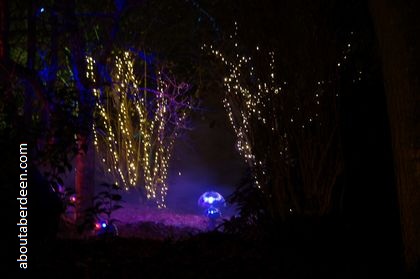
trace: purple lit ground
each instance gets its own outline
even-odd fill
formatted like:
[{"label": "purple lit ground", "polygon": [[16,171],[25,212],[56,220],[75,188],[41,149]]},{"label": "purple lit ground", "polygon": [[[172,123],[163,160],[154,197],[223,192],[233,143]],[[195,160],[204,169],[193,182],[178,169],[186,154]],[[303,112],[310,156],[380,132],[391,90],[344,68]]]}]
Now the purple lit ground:
[{"label": "purple lit ground", "polygon": [[[130,207],[122,209],[116,212],[114,217],[119,220],[123,224],[127,226],[131,226],[140,223],[149,223],[161,224],[166,226],[183,227],[187,227],[196,229],[201,230],[205,230],[207,225],[207,218],[201,215],[187,214],[182,214],[176,213],[166,209],[157,209],[145,206],[130,206]],[[121,235],[124,236],[125,234],[121,228]]]},{"label": "purple lit ground", "polygon": [[187,237],[207,230],[208,226],[208,218],[203,215],[183,213],[177,213],[167,209],[157,209],[145,206],[139,206],[129,205],[129,207],[124,208],[116,212],[114,217],[121,222],[117,222],[120,237],[133,237],[153,239],[163,239],[167,238],[176,239]]},{"label": "purple lit ground", "polygon": [[[135,238],[159,240],[170,239],[183,239],[209,230],[209,219],[202,214],[203,210],[196,206],[196,213],[181,212],[174,209],[159,209],[136,202],[135,194],[128,192],[123,195],[124,202],[122,203],[123,207],[112,214],[112,218],[117,219],[116,224],[118,228],[119,237],[126,238]],[[59,234],[59,238],[80,238],[81,236],[71,229],[69,225],[63,225]],[[215,224],[220,224],[223,220],[231,217],[233,213],[233,208],[227,207],[222,209],[223,215]],[[70,225],[74,219],[74,213],[70,207],[65,218]],[[127,198],[132,200],[127,201]]]},{"label": "purple lit ground", "polygon": [[[121,238],[134,238],[156,240],[167,240],[165,239],[177,240],[186,239],[199,233],[208,231],[209,222],[207,217],[201,215],[187,214],[181,214],[173,212],[169,210],[159,210],[143,206],[126,208],[115,213],[113,217],[119,220],[116,223],[118,230],[118,236]],[[59,234],[59,238],[64,239],[77,239],[83,237],[77,233],[70,226],[62,225]],[[216,223],[221,223],[221,219]]]}]

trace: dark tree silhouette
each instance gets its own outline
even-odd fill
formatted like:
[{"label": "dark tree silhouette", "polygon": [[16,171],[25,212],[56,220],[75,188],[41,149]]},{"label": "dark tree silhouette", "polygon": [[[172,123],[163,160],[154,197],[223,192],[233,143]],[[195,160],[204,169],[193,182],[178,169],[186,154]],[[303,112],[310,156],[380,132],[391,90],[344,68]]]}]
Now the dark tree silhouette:
[{"label": "dark tree silhouette", "polygon": [[420,207],[419,168],[419,112],[418,108],[419,100],[419,80],[418,76],[419,66],[419,56],[414,49],[418,50],[420,43],[418,39],[419,22],[416,18],[419,5],[414,1],[406,1],[398,3],[391,1],[381,1],[371,0],[371,12],[375,25],[376,35],[379,42],[387,104],[391,133],[393,153],[400,213],[402,237],[403,237],[405,263],[407,270],[412,271],[419,267],[420,259],[420,221],[419,217]]}]

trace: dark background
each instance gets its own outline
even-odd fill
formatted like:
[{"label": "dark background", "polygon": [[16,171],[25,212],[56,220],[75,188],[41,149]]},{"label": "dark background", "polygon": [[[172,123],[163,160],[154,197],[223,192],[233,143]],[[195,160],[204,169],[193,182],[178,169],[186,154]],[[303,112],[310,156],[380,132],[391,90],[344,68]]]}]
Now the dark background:
[{"label": "dark background", "polygon": [[[381,11],[382,5],[374,1],[264,1],[192,1],[212,17],[202,16],[202,20],[211,22],[211,39],[222,45],[226,43],[218,34],[232,29],[232,20],[237,20],[239,27],[239,39],[250,48],[257,44],[278,50],[279,62],[285,68],[280,72],[288,80],[313,79],[332,70],[330,65],[340,50],[340,44],[346,41],[345,34],[351,31],[357,34],[355,60],[343,74],[340,85],[339,110],[340,133],[344,160],[344,171],[338,182],[338,190],[330,222],[325,225],[298,224],[279,232],[273,228],[274,233],[265,240],[244,240],[239,237],[213,234],[196,237],[189,241],[178,243],[137,240],[119,240],[115,242],[73,242],[67,240],[43,246],[36,238],[32,240],[34,251],[40,255],[36,262],[36,270],[41,274],[52,274],[47,271],[85,278],[138,275],[147,278],[168,276],[174,274],[188,278],[212,277],[211,273],[215,268],[215,278],[244,273],[263,278],[309,278],[320,276],[335,278],[369,278],[388,275],[394,278],[416,276],[417,272],[405,273],[404,244],[404,225],[418,219],[418,212],[402,217],[403,208],[409,207],[401,181],[398,166],[405,157],[399,157],[398,129],[413,131],[410,144],[413,166],[418,166],[418,114],[403,118],[399,126],[393,106],[399,106],[402,111],[415,112],[419,94],[412,93],[414,102],[402,106],[394,100],[407,97],[401,88],[401,96],[389,77],[389,59],[405,61],[407,67],[396,67],[395,76],[405,76],[398,81],[409,83],[410,92],[418,88],[419,39],[417,35],[420,30],[416,14],[419,9],[416,1],[409,1],[393,6],[387,2],[385,8],[395,7],[400,17],[401,35],[406,45],[404,53],[387,52],[387,45],[378,39],[379,27],[375,25],[371,4]],[[217,73],[208,76],[210,82],[202,88],[200,108],[193,112],[191,130],[176,144],[169,173],[168,208],[180,213],[197,213],[196,202],[202,192],[214,189],[227,196],[231,194],[245,174],[246,167],[235,149],[235,137],[221,103],[222,87],[216,82]],[[18,142],[25,140],[25,128],[20,125],[17,139],[12,134],[2,140],[2,205],[11,210],[2,210],[4,224],[12,239],[15,239],[14,227],[16,186],[18,150]],[[34,207],[31,214],[37,216],[31,229],[36,237],[42,238],[43,229],[50,219],[42,217],[48,206]],[[361,80],[355,83],[353,72],[363,68]],[[418,179],[411,180],[412,194],[418,193]],[[135,194],[123,196],[129,202],[137,202],[139,197]],[[385,33],[380,35],[392,42],[394,33]],[[190,39],[198,45],[202,39],[191,35]],[[412,176],[418,178],[418,168]],[[392,83],[394,91],[388,90]]]}]

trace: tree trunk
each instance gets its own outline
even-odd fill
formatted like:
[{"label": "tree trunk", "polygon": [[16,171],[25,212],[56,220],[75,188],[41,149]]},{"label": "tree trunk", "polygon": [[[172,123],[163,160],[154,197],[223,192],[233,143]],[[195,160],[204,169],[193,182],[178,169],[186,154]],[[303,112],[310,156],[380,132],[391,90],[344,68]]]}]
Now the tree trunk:
[{"label": "tree trunk", "polygon": [[9,21],[8,20],[8,9],[7,0],[0,0],[0,60],[2,61],[8,58],[8,29],[9,31],[8,25]]},{"label": "tree trunk", "polygon": [[419,80],[416,75],[418,70],[413,62],[418,58],[413,50],[419,45],[416,29],[418,25],[413,24],[417,16],[416,9],[407,5],[407,1],[400,2],[385,0],[371,0],[371,11],[380,48],[387,101],[387,106],[390,124],[397,187],[400,212],[401,227],[404,252],[405,269],[412,272],[420,262],[420,188],[418,183],[420,166],[419,155],[418,128],[416,116],[416,105],[419,101]]},{"label": "tree trunk", "polygon": [[86,220],[86,210],[93,205],[93,200],[95,185],[94,177],[95,173],[95,151],[91,137],[92,133],[94,98],[85,75],[86,70],[85,53],[85,44],[83,36],[83,31],[75,14],[76,8],[75,0],[65,2],[62,7],[65,18],[65,27],[68,31],[70,35],[69,43],[70,47],[70,61],[76,88],[78,92],[78,100],[77,141],[78,152],[76,159],[76,173],[75,184],[76,195],[78,200],[76,204],[76,215],[78,224],[83,224]]},{"label": "tree trunk", "polygon": [[52,1],[52,12],[49,16],[49,20],[51,27],[50,48],[51,58],[50,64],[50,68],[47,79],[47,90],[52,91],[55,86],[57,78],[57,74],[59,67],[58,62],[59,64],[58,57],[58,44],[60,35],[58,31],[57,7],[56,1]]},{"label": "tree trunk", "polygon": [[92,206],[92,199],[94,195],[94,184],[95,162],[95,150],[91,138],[85,135],[79,134],[77,136],[77,140],[78,152],[76,158],[76,169],[75,188],[78,199],[76,206],[76,219],[79,225],[86,221],[85,220],[86,215],[85,214],[87,209]]},{"label": "tree trunk", "polygon": [[36,4],[31,1],[27,3],[27,57],[27,68],[31,70],[33,70],[35,66],[36,46],[37,39],[36,26],[36,16],[35,12],[36,8]]},{"label": "tree trunk", "polygon": [[[30,71],[34,71],[35,66],[36,46],[37,39],[36,28],[35,3],[31,2],[27,2],[27,45],[26,68]],[[29,126],[32,121],[33,113],[33,104],[35,97],[33,87],[29,84],[25,84],[26,89],[25,92],[25,103],[24,107],[25,115],[25,121]]]}]

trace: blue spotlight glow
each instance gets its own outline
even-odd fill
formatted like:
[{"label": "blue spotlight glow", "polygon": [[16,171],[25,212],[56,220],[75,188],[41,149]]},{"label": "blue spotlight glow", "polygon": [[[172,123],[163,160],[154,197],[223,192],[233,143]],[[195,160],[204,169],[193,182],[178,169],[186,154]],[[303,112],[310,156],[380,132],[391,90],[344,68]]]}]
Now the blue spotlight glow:
[{"label": "blue spotlight glow", "polygon": [[222,195],[217,192],[211,191],[210,192],[206,192],[199,197],[198,201],[198,205],[201,207],[205,208],[204,215],[209,218],[209,223],[208,228],[210,229],[214,229],[216,224],[216,220],[220,218],[222,215],[220,208],[226,206],[225,201],[225,200]]},{"label": "blue spotlight glow", "polygon": [[201,195],[198,201],[198,205],[201,207],[203,207],[207,208],[212,206],[215,207],[219,207],[225,204],[225,200],[222,195],[217,192],[211,191],[207,192],[205,192],[205,193]]},{"label": "blue spotlight glow", "polygon": [[207,209],[206,212],[207,217],[211,219],[216,219],[220,217],[221,217],[221,213],[220,209],[213,207],[211,207]]}]

